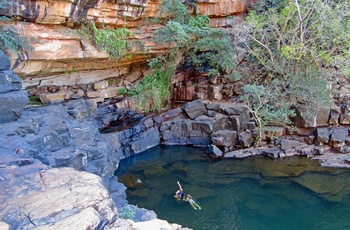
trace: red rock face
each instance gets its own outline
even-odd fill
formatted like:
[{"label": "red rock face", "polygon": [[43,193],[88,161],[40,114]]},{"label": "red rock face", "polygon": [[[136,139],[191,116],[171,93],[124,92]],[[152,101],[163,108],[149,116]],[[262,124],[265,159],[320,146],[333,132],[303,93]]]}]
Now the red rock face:
[{"label": "red rock face", "polygon": [[[21,20],[12,24],[24,35],[29,38],[34,50],[28,54],[27,60],[21,62],[14,70],[23,80],[23,89],[30,89],[30,94],[35,94],[37,90],[53,85],[66,86],[74,86],[82,84],[90,84],[108,79],[113,79],[117,86],[122,86],[130,74],[136,71],[144,71],[147,66],[147,60],[158,54],[166,52],[169,47],[156,44],[152,39],[154,31],[160,26],[144,22],[156,16],[160,6],[160,0],[108,0],[104,1],[98,0],[54,0],[50,1],[42,0],[15,0],[7,1],[8,6],[0,9],[0,15],[12,15]],[[110,59],[108,53],[99,51],[89,40],[80,37],[74,28],[78,28],[83,22],[93,21],[98,25],[103,25],[107,27],[125,27],[136,33],[128,38],[130,49],[127,56],[118,60]],[[241,16],[251,5],[251,0],[196,0],[197,13],[208,15],[211,19],[211,27],[226,27],[232,23],[232,19],[227,18],[227,16]],[[190,88],[179,98],[190,99]],[[12,67],[18,57],[11,57]]]}]

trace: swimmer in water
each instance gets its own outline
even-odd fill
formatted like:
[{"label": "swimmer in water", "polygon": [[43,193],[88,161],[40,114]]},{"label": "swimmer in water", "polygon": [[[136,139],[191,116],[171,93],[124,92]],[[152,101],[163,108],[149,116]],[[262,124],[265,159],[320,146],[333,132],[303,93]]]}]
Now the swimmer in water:
[{"label": "swimmer in water", "polygon": [[185,200],[186,201],[188,201],[192,207],[196,210],[198,209],[201,210],[201,206],[194,201],[192,196],[189,194],[188,194]]},{"label": "swimmer in water", "polygon": [[179,188],[175,193],[174,197],[178,199],[179,200],[184,199],[185,195],[184,191],[180,183],[179,182],[178,180],[177,183],[179,187]]}]

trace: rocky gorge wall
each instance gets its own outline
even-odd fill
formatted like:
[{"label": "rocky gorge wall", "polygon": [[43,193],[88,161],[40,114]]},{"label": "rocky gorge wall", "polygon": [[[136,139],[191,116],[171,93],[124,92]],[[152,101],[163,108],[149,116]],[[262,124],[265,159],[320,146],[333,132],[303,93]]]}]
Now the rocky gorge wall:
[{"label": "rocky gorge wall", "polygon": [[[181,226],[158,220],[154,212],[127,205],[124,185],[117,182],[113,174],[121,159],[134,155],[160,144],[173,145],[192,145],[206,148],[207,153],[213,158],[244,157],[260,154],[273,158],[300,155],[321,159],[326,166],[349,167],[350,158],[348,154],[331,154],[335,151],[347,153],[349,146],[349,129],[344,126],[349,112],[336,113],[328,107],[314,114],[300,107],[295,123],[299,127],[294,131],[279,127],[270,127],[265,133],[261,148],[250,148],[256,136],[256,126],[244,104],[223,101],[219,102],[195,100],[177,108],[158,114],[143,115],[129,109],[118,108],[118,103],[112,99],[98,104],[95,99],[77,99],[54,105],[28,108],[23,111],[20,118],[15,117],[13,121],[0,125],[0,187],[0,226],[6,229],[69,229],[78,225],[86,229],[142,229],[150,225],[154,229],[183,229]],[[131,207],[138,222],[121,218],[124,210]],[[13,81],[3,85],[3,91],[16,89],[17,81]],[[14,75],[11,70],[7,70],[5,77]],[[11,104],[16,107],[16,101]]]},{"label": "rocky gorge wall", "polygon": [[[161,26],[150,22],[157,14],[162,1],[155,0],[132,0],[128,1],[96,0],[77,0],[57,1],[23,0],[15,1],[7,1],[7,7],[0,8],[0,15],[9,15],[17,20],[12,24],[19,30],[21,34],[29,39],[34,50],[18,59],[12,55],[11,60],[15,71],[22,79],[24,89],[28,90],[30,95],[39,96],[42,102],[47,103],[62,101],[71,98],[86,96],[90,98],[97,98],[101,101],[105,98],[116,96],[119,88],[125,85],[133,84],[147,73],[147,60],[168,50],[166,46],[157,44],[152,40],[153,32]],[[110,58],[108,53],[99,51],[90,41],[81,37],[76,31],[82,24],[90,21],[107,28],[118,28],[125,27],[134,33],[127,40],[130,48],[126,55],[117,61]],[[211,27],[229,28],[232,24],[233,17],[239,19],[250,8],[253,1],[249,0],[193,0],[197,13],[208,15],[211,19]]]},{"label": "rocky gorge wall", "polygon": [[[157,219],[154,212],[126,205],[125,187],[113,178],[113,172],[118,166],[119,160],[160,144],[159,119],[144,117],[131,111],[122,109],[123,103],[116,107],[107,103],[98,105],[97,103],[113,97],[121,86],[132,84],[144,76],[147,71],[147,60],[158,54],[166,52],[167,47],[157,45],[152,41],[153,32],[160,26],[146,22],[156,15],[161,1],[149,0],[75,0],[57,1],[12,0],[1,1],[0,16],[10,16],[15,20],[6,24],[14,27],[29,40],[34,49],[18,58],[10,55],[12,71],[8,62],[1,70],[1,96],[10,99],[2,100],[1,124],[0,179],[0,229],[70,229],[74,228],[97,229],[186,229]],[[89,40],[80,37],[75,29],[88,20],[94,22],[99,26],[103,25],[108,28],[125,27],[134,33],[128,38],[129,50],[126,57],[122,57],[118,61],[110,58],[108,53],[99,51]],[[199,0],[196,3],[198,13],[210,15],[212,27],[228,27],[232,21],[228,16],[241,16],[250,6],[250,0],[217,0],[213,1]],[[36,108],[25,109],[28,101],[27,93],[38,96],[43,103],[62,102],[69,99],[88,98],[79,100],[72,100],[66,103]],[[126,128],[106,133],[100,132],[112,122],[122,123],[126,121],[135,121]],[[125,208],[131,208],[138,222],[121,218]],[[10,94],[21,95],[14,100],[11,100]]]},{"label": "rocky gorge wall", "polygon": [[[221,101],[227,96],[241,94],[241,82],[220,82],[204,79],[196,80],[196,86],[179,87],[176,100],[193,101],[177,108],[166,111],[160,114],[147,116],[125,108],[128,103],[113,99],[105,100],[115,96],[119,87],[137,81],[147,73],[146,61],[150,56],[166,52],[167,48],[158,46],[151,40],[152,32],[160,26],[145,24],[146,19],[154,17],[159,7],[159,1],[144,0],[116,1],[79,0],[69,1],[36,1],[22,0],[2,11],[2,15],[11,14],[27,22],[18,21],[13,24],[22,34],[32,38],[33,51],[19,63],[12,57],[15,74],[11,71],[8,64],[0,71],[1,87],[0,95],[22,91],[16,73],[22,78],[23,87],[31,95],[38,95],[44,103],[59,102],[64,103],[36,108],[24,108],[27,102],[26,95],[12,104],[13,108],[3,112],[14,115],[0,126],[0,188],[0,227],[34,229],[71,229],[78,225],[86,229],[142,229],[150,225],[155,229],[181,229],[181,226],[160,221],[153,212],[135,208],[139,223],[121,218],[126,203],[125,188],[112,174],[121,159],[144,151],[159,144],[176,145],[192,145],[205,147],[209,155],[215,158],[226,157],[244,157],[261,154],[274,158],[298,155],[316,157],[329,166],[349,167],[349,145],[350,107],[345,104],[332,108],[323,108],[315,112],[301,106],[297,108],[296,129],[287,129],[273,125],[266,131],[261,148],[250,149],[256,136],[256,126],[244,105],[231,101]],[[87,19],[110,27],[125,26],[137,32],[128,40],[131,45],[130,56],[121,59],[117,62],[109,58],[108,54],[97,50],[90,42],[80,38],[73,30]],[[213,27],[229,27],[231,19],[226,16],[243,14],[252,2],[229,0],[197,0],[198,11],[210,15]],[[174,83],[187,81],[188,74],[182,72],[175,76]],[[342,154],[329,154],[333,151]]]}]

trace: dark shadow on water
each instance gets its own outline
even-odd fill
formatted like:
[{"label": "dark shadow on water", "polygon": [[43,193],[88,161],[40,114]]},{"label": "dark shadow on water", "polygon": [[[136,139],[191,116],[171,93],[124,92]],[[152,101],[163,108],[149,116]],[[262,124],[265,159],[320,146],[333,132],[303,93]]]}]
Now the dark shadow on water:
[{"label": "dark shadow on water", "polygon": [[[319,162],[311,160],[305,157],[295,157],[279,159],[272,159],[261,156],[250,157],[245,159],[227,159],[215,160],[208,157],[202,149],[183,146],[159,146],[145,152],[121,161],[118,169],[115,173],[121,181],[128,187],[127,194],[128,203],[144,208],[154,210],[159,218],[197,230],[234,229],[297,229],[350,229],[350,170],[320,167]],[[180,181],[186,193],[191,194],[202,208],[201,210],[195,210],[186,202],[176,200],[173,196],[178,187],[175,181]]]}]

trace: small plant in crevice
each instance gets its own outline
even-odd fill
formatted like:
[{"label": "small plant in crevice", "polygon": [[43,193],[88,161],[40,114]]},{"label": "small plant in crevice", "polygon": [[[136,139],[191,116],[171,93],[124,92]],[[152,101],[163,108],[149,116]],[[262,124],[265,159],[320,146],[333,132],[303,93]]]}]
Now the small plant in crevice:
[{"label": "small plant in crevice", "polygon": [[128,204],[126,205],[121,208],[119,213],[122,218],[125,219],[130,219],[136,222],[139,221],[136,218],[136,210],[137,206],[135,207],[134,207],[131,205]]},{"label": "small plant in crevice", "polygon": [[128,36],[132,36],[132,32],[125,28],[107,29],[103,28],[99,30],[93,22],[89,24],[85,25],[77,32],[80,34],[89,38],[95,45],[98,48],[109,53],[111,57],[118,59],[125,55],[126,51],[130,48],[126,40]]},{"label": "small plant in crevice", "polygon": [[111,85],[115,85],[117,81],[116,79],[109,79],[108,81],[108,85],[111,86]]},{"label": "small plant in crevice", "polygon": [[76,66],[72,66],[72,68],[68,70],[65,71],[66,74],[76,73],[77,71]]},{"label": "small plant in crevice", "polygon": [[27,98],[29,98],[29,105],[37,105],[35,106],[43,105],[43,104],[38,96],[31,95]]},{"label": "small plant in crevice", "polygon": [[123,95],[126,96],[131,94],[131,91],[128,90],[124,87],[123,87],[119,89],[117,94],[119,95]]}]

